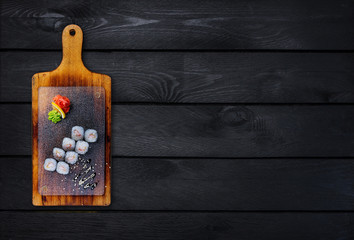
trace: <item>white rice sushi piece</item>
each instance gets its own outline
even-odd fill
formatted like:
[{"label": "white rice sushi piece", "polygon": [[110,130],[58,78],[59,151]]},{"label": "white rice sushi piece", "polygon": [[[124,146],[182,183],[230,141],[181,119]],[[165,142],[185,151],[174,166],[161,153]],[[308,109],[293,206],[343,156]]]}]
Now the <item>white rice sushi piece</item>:
[{"label": "white rice sushi piece", "polygon": [[72,128],[72,132],[71,135],[72,139],[77,140],[75,141],[82,140],[83,140],[84,136],[84,128],[80,126],[75,126]]},{"label": "white rice sushi piece", "polygon": [[63,162],[58,162],[57,164],[56,171],[60,174],[67,175],[69,172],[70,167],[69,166],[67,163]]},{"label": "white rice sushi piece", "polygon": [[54,148],[53,151],[53,155],[55,159],[60,160],[58,161],[64,160],[65,155],[65,151],[63,149],[59,148]]},{"label": "white rice sushi piece", "polygon": [[57,162],[55,159],[51,158],[47,158],[44,163],[44,169],[48,171],[54,171],[56,170]]},{"label": "white rice sushi piece", "polygon": [[75,151],[80,154],[84,154],[88,151],[89,145],[87,142],[83,141],[78,141],[76,144]]},{"label": "white rice sushi piece", "polygon": [[87,129],[85,132],[84,138],[85,136],[85,141],[91,143],[96,142],[98,137],[97,131],[93,129]]},{"label": "white rice sushi piece", "polygon": [[73,151],[68,151],[67,153],[66,151],[65,160],[66,162],[70,164],[75,164],[77,162],[78,158],[78,153],[77,153]]},{"label": "white rice sushi piece", "polygon": [[74,140],[70,138],[65,137],[63,140],[62,144],[62,148],[66,151],[71,151],[75,149],[75,140]]}]

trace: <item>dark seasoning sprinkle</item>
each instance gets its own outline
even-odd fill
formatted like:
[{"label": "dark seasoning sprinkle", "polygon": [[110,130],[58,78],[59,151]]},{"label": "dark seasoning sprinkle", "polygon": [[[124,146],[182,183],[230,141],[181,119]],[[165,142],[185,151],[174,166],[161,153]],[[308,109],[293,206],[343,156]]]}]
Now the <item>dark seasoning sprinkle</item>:
[{"label": "dark seasoning sprinkle", "polygon": [[[74,168],[78,167],[80,164],[83,170],[80,173],[76,174],[74,178],[71,180],[75,182],[74,186],[78,186],[79,190],[82,186],[82,189],[87,189],[90,188],[91,190],[95,189],[98,184],[98,182],[94,182],[94,179],[96,175],[96,171],[95,173],[94,168],[90,163],[91,163],[91,159],[85,159],[81,157],[79,157],[79,161],[75,164]],[[80,191],[83,192],[82,190]]]}]

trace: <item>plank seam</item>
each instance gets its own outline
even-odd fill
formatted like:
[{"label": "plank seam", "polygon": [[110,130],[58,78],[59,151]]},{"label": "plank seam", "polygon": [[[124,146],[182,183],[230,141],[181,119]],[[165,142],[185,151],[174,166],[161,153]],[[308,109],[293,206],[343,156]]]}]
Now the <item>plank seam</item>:
[{"label": "plank seam", "polygon": [[[156,53],[161,52],[192,52],[199,53],[199,52],[203,53],[207,52],[216,53],[218,52],[223,53],[227,52],[240,53],[354,53],[354,49],[339,50],[337,49],[315,49],[317,50],[311,49],[95,49],[93,48],[89,49],[82,48],[86,52],[152,52]],[[0,52],[62,52],[62,49],[42,49],[8,48],[0,48]]]},{"label": "plank seam", "polygon": [[[339,160],[337,159],[346,160],[354,160],[354,157],[350,156],[338,157],[339,156],[333,157],[334,156],[324,157],[300,157],[302,156],[296,157],[200,157],[180,156],[182,157],[174,156],[171,157],[167,156],[131,156],[117,155],[113,155],[112,158],[115,159],[125,159],[123,158],[130,159],[158,159],[175,160],[179,160],[183,159],[188,160],[188,159],[195,160],[201,160],[205,159],[216,160],[248,160],[246,159],[253,160],[263,160],[261,159],[268,160],[282,160],[280,159],[295,160],[315,159],[322,160],[320,159],[327,160]],[[33,156],[31,155],[0,155],[0,159],[3,158],[30,158]]]},{"label": "plank seam", "polygon": [[[39,209],[43,207],[36,207],[37,209],[19,209],[13,210],[1,209],[0,212],[43,212],[50,213],[48,212],[54,213],[59,212],[57,213],[65,212],[88,213],[147,213],[182,213],[180,214],[189,213],[238,213],[262,213],[269,214],[280,213],[278,214],[285,213],[292,213],[315,214],[319,214],[324,213],[328,214],[345,213],[354,213],[354,210],[98,210],[99,209],[105,209],[102,207],[95,207],[92,209],[98,209],[96,210],[67,210],[79,206],[65,206],[65,209],[60,209],[64,207],[49,207],[52,209]],[[87,208],[86,206],[81,208]]]},{"label": "plank seam", "polygon": [[[112,105],[119,106],[139,105],[144,106],[203,106],[214,105],[221,106],[226,105],[231,106],[229,105],[254,106],[284,106],[288,105],[301,106],[324,106],[329,105],[327,106],[336,105],[340,106],[345,105],[353,105],[354,107],[354,102],[333,102],[313,103],[298,103],[294,102],[284,103],[276,103],[268,102],[270,103],[265,102],[259,103],[250,102],[250,103],[243,102],[237,103],[239,102],[222,102],[224,103],[217,102],[219,103],[213,102],[199,103],[191,102],[187,103],[171,102],[112,102]],[[3,102],[0,101],[0,105],[30,105],[33,103],[31,102],[15,102],[11,101],[11,102],[7,101]]]}]

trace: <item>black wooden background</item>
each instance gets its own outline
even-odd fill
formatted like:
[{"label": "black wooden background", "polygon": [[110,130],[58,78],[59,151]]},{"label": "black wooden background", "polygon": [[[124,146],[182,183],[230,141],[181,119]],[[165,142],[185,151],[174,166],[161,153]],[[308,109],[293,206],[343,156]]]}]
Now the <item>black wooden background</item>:
[{"label": "black wooden background", "polygon": [[[0,59],[0,156],[0,217],[1,239],[68,239],[72,238],[123,239],[336,239],[354,239],[354,4],[353,0],[241,0],[237,1],[185,0],[58,1],[40,0],[1,0]],[[72,23],[80,25],[84,32],[84,63],[93,71],[107,74],[112,77],[112,153],[112,205],[107,207],[32,207],[31,200],[31,77],[36,72],[54,70],[61,62],[61,32],[65,26]]]}]

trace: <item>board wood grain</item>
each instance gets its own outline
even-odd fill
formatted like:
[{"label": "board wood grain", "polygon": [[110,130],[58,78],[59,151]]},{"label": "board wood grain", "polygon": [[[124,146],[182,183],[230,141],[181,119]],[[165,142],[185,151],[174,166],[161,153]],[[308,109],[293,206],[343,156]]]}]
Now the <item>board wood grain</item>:
[{"label": "board wood grain", "polygon": [[[303,1],[283,0],[194,1],[92,0],[0,0],[0,131],[2,135],[0,147],[0,184],[1,190],[0,239],[90,239],[94,237],[106,239],[258,239],[292,239],[353,240],[353,157],[333,158],[333,156],[352,156],[353,136],[351,106],[337,103],[353,103],[353,35],[353,0],[313,0]],[[91,71],[110,74],[113,81],[113,102],[129,104],[115,107],[114,135],[119,134],[115,140],[115,154],[134,154],[134,143],[124,152],[120,145],[124,140],[119,137],[130,133],[119,128],[121,111],[126,113],[125,122],[139,117],[138,111],[122,109],[143,103],[180,103],[194,111],[199,118],[187,118],[180,106],[152,106],[144,112],[150,122],[161,113],[170,114],[176,111],[183,114],[178,120],[193,120],[193,125],[186,121],[177,125],[183,131],[189,129],[194,134],[184,136],[177,142],[174,137],[181,137],[176,130],[168,130],[168,122],[149,131],[153,138],[163,137],[172,143],[163,144],[148,151],[149,144],[136,141],[146,147],[139,158],[115,158],[112,167],[112,205],[108,207],[51,207],[40,209],[31,205],[31,84],[29,80],[34,73],[56,68],[60,64],[61,32],[68,23],[80,24],[89,38],[85,43],[84,62]],[[238,135],[248,143],[260,143],[261,136],[253,129],[254,138],[233,130],[218,119],[208,125],[210,116],[217,116],[217,109],[201,115],[199,107],[212,102],[218,107],[240,103],[256,103],[250,108],[268,123],[262,135],[265,142],[273,134],[289,144],[281,147],[292,156],[307,155],[305,159],[262,157],[270,154],[260,148],[242,153],[247,159],[223,159],[209,157],[211,141],[206,141],[206,146],[190,150],[188,143],[196,143],[199,125],[216,126],[215,130],[204,133],[215,138],[227,138],[230,145]],[[216,141],[220,150],[217,154],[239,157],[239,150],[223,146]],[[166,146],[173,147],[175,159],[160,157],[167,153]],[[205,158],[195,159],[184,155],[197,155],[205,151]],[[294,108],[294,116],[280,117]],[[159,155],[154,159],[143,154]],[[172,117],[163,117],[167,121],[174,121]],[[142,129],[154,125],[146,124]],[[243,195],[250,196],[242,201]],[[326,103],[321,105],[305,103]]]},{"label": "board wood grain", "polygon": [[[112,204],[108,207],[86,207],[85,210],[89,210],[156,211],[160,210],[185,211],[193,210],[202,211],[354,211],[354,196],[352,192],[354,185],[354,163],[353,158],[286,158],[248,159],[184,158],[122,158],[112,157]],[[0,210],[7,210],[26,211],[35,209],[29,200],[32,192],[31,179],[31,167],[30,156],[26,157],[0,157],[0,183],[1,188],[4,193],[0,199]],[[47,207],[46,210],[82,210],[82,207]]]},{"label": "board wood grain", "polygon": [[[54,205],[110,205],[110,163],[111,113],[111,81],[109,76],[102,74],[94,73],[88,70],[84,65],[81,58],[83,35],[81,28],[76,25],[69,25],[63,31],[62,37],[63,49],[63,56],[62,61],[58,68],[50,72],[44,72],[35,74],[32,78],[32,144],[33,174],[32,178],[33,184],[33,204],[37,206]],[[102,87],[105,92],[105,168],[105,189],[103,195],[78,196],[66,195],[60,195],[59,191],[57,195],[41,195],[39,189],[38,176],[40,165],[38,150],[38,141],[39,107],[38,103],[39,99],[39,89],[42,87]]]},{"label": "board wood grain", "polygon": [[[203,240],[207,239],[216,240],[231,240],[238,239],[247,240],[251,239],[264,240],[304,239],[309,240],[352,240],[354,236],[353,224],[354,212],[340,213],[290,212],[275,213],[271,212],[153,212],[103,212],[99,211],[91,212],[56,212],[30,211],[26,212],[6,211],[0,213],[0,224],[6,231],[2,232],[4,238],[38,239],[47,239],[49,235],[51,239],[57,240],[66,239],[77,239],[78,231],[68,230],[74,227],[80,230],[80,239],[90,239],[94,236],[99,236],[103,239],[116,239],[119,235],[119,239],[128,240],[146,239],[151,240],[163,239],[172,240]],[[44,229],[38,232],[31,229]]]},{"label": "board wood grain", "polygon": [[[258,157],[354,157],[353,146],[354,126],[352,122],[354,115],[354,109],[352,104],[327,105],[323,104],[307,105],[260,105],[256,104],[226,105],[222,104],[202,105],[150,105],[124,104],[112,106],[112,152],[114,156],[185,157],[223,157],[227,158]],[[30,129],[26,123],[30,117],[30,104],[0,104],[0,110],[3,114],[1,129],[6,138],[0,139],[1,145],[14,145],[10,148],[0,149],[0,155],[29,155],[31,151],[31,138]]]},{"label": "board wood grain", "polygon": [[7,36],[0,38],[0,47],[16,49],[60,49],[59,35],[62,30],[67,24],[75,23],[83,27],[88,38],[84,45],[85,49],[279,49],[288,50],[325,49],[354,50],[353,1],[349,0],[308,0],[304,2],[289,0],[278,1],[274,0],[252,0],[226,1],[182,0],[177,2],[173,0],[152,0],[147,3],[143,0],[122,0],[74,1],[70,0],[54,1],[40,0],[36,1],[20,0],[1,0],[1,7],[0,36]]},{"label": "board wood grain", "polygon": [[[151,103],[354,103],[354,53],[344,52],[233,52],[164,52],[85,51],[83,57],[85,64],[88,68],[97,72],[104,72],[112,76],[112,103],[119,103],[123,102],[136,103],[146,102]],[[23,52],[5,51],[0,56],[1,69],[0,74],[1,83],[0,94],[0,102],[31,102],[31,83],[25,80],[36,71],[57,67],[60,63],[61,55],[60,51],[39,51]]]}]

